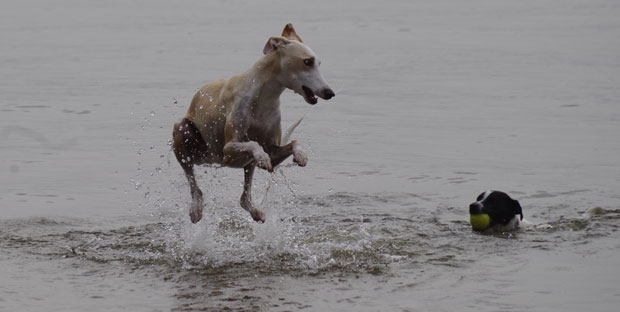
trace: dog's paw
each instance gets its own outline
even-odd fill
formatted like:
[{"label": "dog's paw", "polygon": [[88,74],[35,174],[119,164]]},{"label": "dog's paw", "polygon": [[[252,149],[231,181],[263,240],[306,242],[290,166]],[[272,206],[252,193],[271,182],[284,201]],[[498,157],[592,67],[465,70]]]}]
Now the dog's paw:
[{"label": "dog's paw", "polygon": [[195,223],[199,222],[202,218],[203,207],[202,200],[194,200],[190,209],[190,214],[189,212],[191,223]]},{"label": "dog's paw", "polygon": [[264,223],[265,221],[265,217],[264,213],[260,210],[256,209],[254,209],[250,211],[250,213],[254,221],[261,223]]},{"label": "dog's paw", "polygon": [[268,154],[263,151],[254,154],[254,159],[256,163],[256,166],[260,168],[268,171],[272,171],[273,169],[272,167],[270,158]]},{"label": "dog's paw", "polygon": [[293,162],[297,163],[299,166],[304,167],[306,166],[308,159],[308,158],[305,152],[304,153],[301,149],[295,148],[293,153],[294,159],[293,157]]}]

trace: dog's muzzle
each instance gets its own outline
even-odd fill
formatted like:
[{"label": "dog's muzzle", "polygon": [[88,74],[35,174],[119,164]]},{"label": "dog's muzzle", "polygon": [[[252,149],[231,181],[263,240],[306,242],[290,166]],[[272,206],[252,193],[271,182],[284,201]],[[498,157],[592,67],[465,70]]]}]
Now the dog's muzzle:
[{"label": "dog's muzzle", "polygon": [[[317,103],[318,101],[317,97],[314,92],[310,88],[306,86],[302,86],[302,89],[304,93],[304,98],[306,102],[313,105]],[[319,93],[318,96],[325,100],[329,100],[335,96],[335,93],[329,88],[324,88],[326,89],[322,89]]]},{"label": "dog's muzzle", "polygon": [[470,214],[473,215],[482,213],[482,205],[481,205],[477,202],[470,204],[469,209]]},{"label": "dog's muzzle", "polygon": [[334,91],[332,89],[328,88],[324,89],[323,90],[323,96],[321,96],[324,100],[328,100],[334,97],[335,95]]}]

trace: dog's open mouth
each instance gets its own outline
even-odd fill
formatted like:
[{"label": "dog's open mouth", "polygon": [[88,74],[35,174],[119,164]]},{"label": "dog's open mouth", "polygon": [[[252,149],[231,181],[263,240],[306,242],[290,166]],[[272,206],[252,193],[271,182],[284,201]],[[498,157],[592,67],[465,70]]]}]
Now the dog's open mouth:
[{"label": "dog's open mouth", "polygon": [[314,93],[311,89],[305,86],[302,86],[302,90],[304,91],[304,98],[306,101],[308,103],[313,105],[317,103],[317,98]]}]

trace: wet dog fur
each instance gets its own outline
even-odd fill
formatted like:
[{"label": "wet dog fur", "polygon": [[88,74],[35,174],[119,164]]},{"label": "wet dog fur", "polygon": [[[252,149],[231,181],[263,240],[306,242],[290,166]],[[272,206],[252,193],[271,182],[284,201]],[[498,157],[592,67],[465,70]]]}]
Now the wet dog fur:
[{"label": "wet dog fur", "polygon": [[503,192],[490,190],[480,194],[474,203],[471,203],[469,207],[470,215],[481,214],[488,214],[490,219],[489,226],[482,231],[512,231],[520,228],[520,223],[523,219],[522,209],[518,201],[513,199],[507,194]]},{"label": "wet dog fur", "polygon": [[304,43],[290,23],[284,27],[281,36],[270,37],[263,48],[263,56],[249,69],[245,72],[227,79],[216,80],[204,86],[196,93],[184,118],[173,126],[173,151],[189,182],[192,201],[190,212],[190,220],[195,223],[201,220],[204,205],[202,192],[195,179],[194,166],[205,164],[218,164],[229,167],[244,169],[244,186],[240,201],[241,207],[248,211],[255,221],[265,222],[265,214],[254,206],[251,195],[252,179],[256,167],[270,171],[292,154],[294,162],[301,166],[305,166],[308,158],[296,141],[281,142],[281,132],[280,96],[285,89],[290,89],[304,98],[306,102],[313,105],[317,103],[317,96],[327,101],[335,95],[319,71],[320,62],[314,52]]}]

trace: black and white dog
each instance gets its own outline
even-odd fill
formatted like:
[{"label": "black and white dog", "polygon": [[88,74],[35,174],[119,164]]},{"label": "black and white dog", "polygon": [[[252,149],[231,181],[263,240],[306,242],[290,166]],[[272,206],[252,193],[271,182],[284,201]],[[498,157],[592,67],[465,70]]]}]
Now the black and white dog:
[{"label": "black and white dog", "polygon": [[493,191],[489,190],[479,195],[474,203],[470,204],[469,208],[470,214],[470,220],[473,230],[478,231],[492,230],[495,231],[512,231],[520,228],[520,223],[523,219],[522,209],[518,201],[511,198],[506,193],[499,191]]}]

